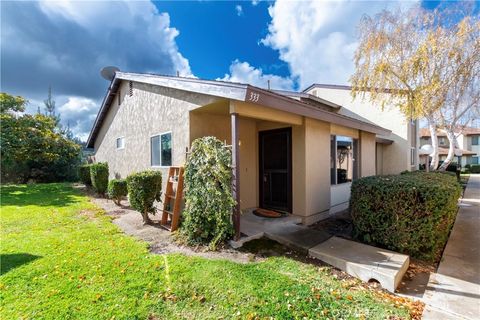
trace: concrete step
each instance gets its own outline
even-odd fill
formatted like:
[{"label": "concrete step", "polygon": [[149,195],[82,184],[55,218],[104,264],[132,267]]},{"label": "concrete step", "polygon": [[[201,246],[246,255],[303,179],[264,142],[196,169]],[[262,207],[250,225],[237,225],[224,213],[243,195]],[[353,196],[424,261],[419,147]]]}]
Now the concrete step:
[{"label": "concrete step", "polygon": [[409,265],[409,257],[395,252],[367,245],[337,237],[333,236],[328,240],[308,250],[310,256],[317,258],[352,275],[366,282],[373,280],[378,281],[384,289],[394,292],[396,288],[399,284]]}]

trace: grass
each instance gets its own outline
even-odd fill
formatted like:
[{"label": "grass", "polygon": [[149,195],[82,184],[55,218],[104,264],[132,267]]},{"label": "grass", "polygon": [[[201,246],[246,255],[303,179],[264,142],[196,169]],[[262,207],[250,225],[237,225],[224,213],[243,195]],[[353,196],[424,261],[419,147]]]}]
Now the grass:
[{"label": "grass", "polygon": [[282,257],[270,258],[263,262],[243,264],[178,255],[154,255],[149,252],[146,244],[124,235],[82,194],[67,184],[2,186],[1,235],[0,318],[5,319],[249,319],[272,317],[277,319],[320,318],[366,319],[409,318],[408,310],[367,289],[362,290],[355,281],[335,279],[330,268],[313,266]]}]

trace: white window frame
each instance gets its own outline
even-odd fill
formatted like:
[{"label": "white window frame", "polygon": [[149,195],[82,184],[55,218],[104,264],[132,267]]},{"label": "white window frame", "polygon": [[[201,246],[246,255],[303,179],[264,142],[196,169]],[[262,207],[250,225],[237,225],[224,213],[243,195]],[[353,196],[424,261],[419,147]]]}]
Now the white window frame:
[{"label": "white window frame", "polygon": [[[347,182],[338,183],[337,169],[336,162],[336,154],[335,157],[335,183],[331,183],[331,176],[330,179],[330,186],[339,186],[344,185],[350,183],[350,185],[353,181],[358,179],[360,175],[360,163],[357,163],[356,156],[360,157],[360,139],[349,136],[344,135],[332,134],[331,132],[330,137],[334,136],[335,142],[335,152],[337,152],[338,144],[338,137],[349,138],[351,139],[352,149],[352,161],[354,167],[352,171],[352,177],[351,181]],[[331,151],[331,145],[330,146],[330,153]],[[331,153],[329,157],[332,157]],[[331,143],[331,139],[330,142]]]},{"label": "white window frame", "polygon": [[[121,150],[125,149],[125,137],[123,136],[119,137],[117,137],[115,141],[116,143],[116,150]],[[121,139],[122,139],[123,143],[122,147],[118,147],[118,140]]]},{"label": "white window frame", "polygon": [[[173,132],[171,131],[165,131],[167,132],[158,133],[151,135],[149,139],[150,151],[150,166],[153,168],[168,168],[173,165]],[[152,155],[151,140],[153,137],[160,136],[160,143],[161,141],[161,135],[171,134],[171,150],[172,164],[168,166],[164,166],[162,162],[161,151],[161,144],[160,147],[160,165],[152,165],[151,161]]]}]

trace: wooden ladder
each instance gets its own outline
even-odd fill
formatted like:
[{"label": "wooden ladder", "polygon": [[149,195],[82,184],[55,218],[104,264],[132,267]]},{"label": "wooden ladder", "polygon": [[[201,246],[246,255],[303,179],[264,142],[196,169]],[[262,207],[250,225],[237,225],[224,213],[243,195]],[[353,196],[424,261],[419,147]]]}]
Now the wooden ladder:
[{"label": "wooden ladder", "polygon": [[161,226],[169,231],[173,231],[177,230],[180,221],[181,209],[183,197],[183,187],[184,175],[183,177],[184,167],[173,166],[169,168],[169,171],[164,201],[164,204],[161,222]]}]

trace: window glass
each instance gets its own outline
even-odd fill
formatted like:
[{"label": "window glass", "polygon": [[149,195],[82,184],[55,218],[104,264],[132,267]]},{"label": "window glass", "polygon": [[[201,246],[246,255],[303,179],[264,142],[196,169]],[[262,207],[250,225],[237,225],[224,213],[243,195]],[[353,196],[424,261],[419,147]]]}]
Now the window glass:
[{"label": "window glass", "polygon": [[479,164],[479,157],[473,156],[472,159],[472,164]]},{"label": "window glass", "polygon": [[159,166],[161,165],[160,160],[160,136],[153,136],[155,137],[151,137],[151,165],[154,166]]},{"label": "window glass", "polygon": [[151,137],[151,166],[172,166],[172,136],[170,132],[163,134]]},{"label": "window glass", "polygon": [[162,166],[171,166],[172,164],[172,156],[171,137],[171,133],[167,133],[162,135],[161,136],[161,160]]},{"label": "window glass", "polygon": [[117,138],[116,141],[116,148],[119,149],[123,149],[124,147],[124,137],[119,137],[121,138]]},{"label": "window glass", "polygon": [[356,154],[357,142],[356,140],[350,137],[340,136],[331,136],[331,184],[340,184],[350,182],[355,178],[357,178],[358,172],[357,165],[355,161]]},{"label": "window glass", "polygon": [[479,145],[479,136],[472,136],[472,145]]}]

